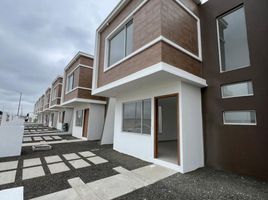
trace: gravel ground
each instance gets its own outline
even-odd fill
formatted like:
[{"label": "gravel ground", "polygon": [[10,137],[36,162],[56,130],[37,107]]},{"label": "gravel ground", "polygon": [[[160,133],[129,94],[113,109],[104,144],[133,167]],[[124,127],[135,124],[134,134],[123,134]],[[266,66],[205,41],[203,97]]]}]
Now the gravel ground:
[{"label": "gravel ground", "polygon": [[205,199],[216,200],[268,200],[268,182],[264,182],[253,179],[254,178],[244,177],[227,172],[220,171],[207,168],[203,168],[183,175],[178,173],[172,176],[158,182],[152,185],[142,188],[124,196],[118,198],[115,200],[185,200],[201,200]]},{"label": "gravel ground", "polygon": [[[23,147],[22,156],[18,157],[0,159],[0,162],[19,160],[19,165],[15,183],[0,186],[0,190],[20,186],[24,186],[25,193],[24,198],[28,199],[59,191],[70,187],[67,180],[75,177],[79,177],[86,183],[110,176],[117,174],[113,169],[114,167],[121,166],[129,170],[131,170],[148,165],[149,163],[140,160],[117,152],[112,150],[112,145],[107,145],[101,146],[96,142],[81,142],[69,144],[62,144],[52,145],[53,149],[49,151],[39,152],[32,152],[31,147]],[[208,168],[204,168],[183,175],[178,173],[174,175],[149,186],[142,188],[124,196],[117,198],[117,200],[172,200],[213,199],[218,200],[233,199],[238,200],[249,199],[256,200],[263,199],[268,200],[268,182],[262,182],[248,177],[244,177],[230,173]],[[69,163],[64,160],[64,163],[72,170],[52,175],[49,171],[44,159],[45,156],[79,152],[88,150],[110,161],[104,164],[92,166],[80,169],[74,169]],[[26,180],[22,180],[22,159],[40,157],[45,171],[47,175],[43,177]]]},{"label": "gravel ground", "polygon": [[[129,170],[145,166],[149,164],[149,163],[140,160],[132,157],[121,154],[112,150],[112,146],[108,145],[100,146],[98,142],[94,142],[84,141],[86,142],[81,142],[69,144],[62,144],[52,145],[53,149],[49,151],[37,152],[33,152],[30,147],[24,147],[21,156],[19,157],[6,158],[0,159],[0,162],[19,160],[19,165],[18,170],[16,176],[16,182],[11,184],[1,185],[0,190],[5,189],[21,186],[24,186],[24,198],[28,199],[41,196],[47,194],[70,188],[67,180],[72,178],[79,177],[86,183],[90,182],[107,177],[117,174],[118,173],[112,169],[118,166],[122,166]],[[74,169],[68,162],[64,160],[64,162],[71,170],[57,174],[50,174],[49,169],[45,163],[44,156],[67,154],[65,153],[74,153],[82,151],[88,151],[88,150],[93,152],[97,155],[109,161],[110,162],[98,165],[91,164],[92,166],[84,168],[78,169]],[[22,171],[23,159],[36,158],[41,157],[42,165],[47,175],[43,177],[26,180],[22,180]]]}]

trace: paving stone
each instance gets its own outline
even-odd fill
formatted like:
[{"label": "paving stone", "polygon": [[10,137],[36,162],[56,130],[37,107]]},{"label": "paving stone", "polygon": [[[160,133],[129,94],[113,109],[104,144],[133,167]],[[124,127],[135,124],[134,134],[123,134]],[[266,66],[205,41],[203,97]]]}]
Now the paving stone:
[{"label": "paving stone", "polygon": [[12,170],[14,171],[1,172],[0,175],[0,185],[11,183],[15,182],[16,172],[16,170]]},{"label": "paving stone", "polygon": [[63,137],[57,136],[51,136],[56,140],[61,140],[62,138]]},{"label": "paving stone", "polygon": [[23,142],[31,142],[32,140],[32,138],[30,137],[24,137],[23,140]]},{"label": "paving stone", "polygon": [[66,160],[70,160],[79,159],[80,158],[77,154],[73,153],[69,153],[71,154],[63,154],[63,155]]},{"label": "paving stone", "polygon": [[109,161],[107,160],[106,160],[98,156],[94,157],[87,158],[89,161],[97,165],[98,164],[106,163]]},{"label": "paving stone", "polygon": [[43,166],[37,166],[39,167],[34,167],[23,169],[22,176],[22,178],[23,180],[30,179],[38,177],[45,176],[45,173],[42,167]]},{"label": "paving stone", "polygon": [[49,136],[43,136],[43,139],[46,140],[53,140],[53,138]]},{"label": "paving stone", "polygon": [[34,158],[32,159],[25,159],[23,162],[23,167],[28,167],[32,166],[41,165],[41,161],[40,158]]},{"label": "paving stone", "polygon": [[52,175],[53,174],[63,172],[71,170],[62,162],[60,163],[52,164],[48,165],[48,167]]},{"label": "paving stone", "polygon": [[81,159],[77,160],[73,160],[68,162],[76,169],[87,167],[92,166],[90,164],[85,161]]},{"label": "paving stone", "polygon": [[[53,200],[51,199],[56,200],[81,200],[81,198],[76,191],[72,188],[70,189],[68,189],[53,193],[39,197],[32,199],[33,200]],[[91,199],[94,200],[96,199]]]},{"label": "paving stone", "polygon": [[133,170],[132,171],[136,176],[143,180],[148,184],[151,184],[156,182],[162,179],[172,175],[176,173],[178,173],[177,172],[171,169],[166,168],[161,166],[155,165],[151,165],[147,166]]},{"label": "paving stone", "polygon": [[40,137],[34,137],[33,139],[36,141],[41,141],[44,140]]},{"label": "paving stone", "polygon": [[85,185],[85,184],[81,179],[80,177],[76,177],[76,178],[69,179],[68,182],[72,188],[79,187]]},{"label": "paving stone", "polygon": [[12,169],[16,169],[18,165],[18,161],[10,161],[8,162],[1,162],[0,165],[0,171],[11,170]]},{"label": "paving stone", "polygon": [[55,155],[57,156],[49,156],[45,157],[46,162],[48,163],[52,163],[61,162],[62,160],[59,156]]},{"label": "paving stone", "polygon": [[95,154],[89,151],[85,151],[83,152],[79,152],[77,153],[86,158],[89,157],[95,156]]}]

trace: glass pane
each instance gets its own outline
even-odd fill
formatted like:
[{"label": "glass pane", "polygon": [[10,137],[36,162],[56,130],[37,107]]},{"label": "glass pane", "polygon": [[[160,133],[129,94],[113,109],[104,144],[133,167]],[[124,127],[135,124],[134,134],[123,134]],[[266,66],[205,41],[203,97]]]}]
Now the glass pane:
[{"label": "glass pane", "polygon": [[146,134],[150,134],[151,132],[151,100],[149,99],[143,101],[143,120],[142,133]]},{"label": "glass pane", "polygon": [[132,53],[133,51],[133,21],[130,21],[126,26],[126,56]]},{"label": "glass pane", "polygon": [[109,49],[109,66],[115,63],[123,58],[124,58],[125,54],[125,44],[124,40],[125,34],[125,29],[123,29],[115,36],[110,40]]},{"label": "glass pane", "polygon": [[229,112],[224,112],[224,124],[256,124],[256,115],[255,111],[227,111]]},{"label": "glass pane", "polygon": [[74,75],[75,74],[72,74],[68,76],[67,90],[68,91],[72,90],[73,89]]},{"label": "glass pane", "polygon": [[80,111],[76,111],[76,126],[82,126],[82,123],[83,119],[82,121],[83,116],[83,112],[81,109]]},{"label": "glass pane", "polygon": [[222,71],[226,71],[235,69],[248,66],[250,65],[249,53],[247,37],[246,21],[245,18],[244,8],[242,7],[230,13],[225,15],[222,17],[218,18],[219,38],[221,65]]},{"label": "glass pane", "polygon": [[244,82],[232,84],[222,86],[222,97],[231,97],[244,96],[253,95],[253,89],[252,82],[250,81],[246,82]]},{"label": "glass pane", "polygon": [[141,101],[137,101],[139,102],[134,102],[124,103],[123,106],[123,131],[129,132],[140,133],[141,133]]}]

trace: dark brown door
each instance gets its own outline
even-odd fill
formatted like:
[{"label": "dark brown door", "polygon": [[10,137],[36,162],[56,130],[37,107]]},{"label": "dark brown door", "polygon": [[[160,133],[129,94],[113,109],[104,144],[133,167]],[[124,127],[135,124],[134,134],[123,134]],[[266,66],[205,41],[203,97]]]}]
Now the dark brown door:
[{"label": "dark brown door", "polygon": [[65,117],[65,111],[63,111],[62,114],[62,123],[64,123]]},{"label": "dark brown door", "polygon": [[88,134],[88,130],[89,116],[89,109],[85,109],[84,111],[84,115],[83,128],[83,137],[87,138]]},{"label": "dark brown door", "polygon": [[158,122],[159,112],[158,114],[159,99],[162,99],[172,97],[176,97],[177,101],[176,105],[177,115],[177,120],[176,118],[177,124],[177,144],[177,149],[178,165],[180,165],[180,155],[179,134],[179,99],[179,94],[177,93],[175,94],[173,94],[156,97],[154,99],[155,106],[154,107],[155,114],[154,119],[154,130],[155,128],[154,135],[154,158],[158,158],[158,128],[159,130]]}]

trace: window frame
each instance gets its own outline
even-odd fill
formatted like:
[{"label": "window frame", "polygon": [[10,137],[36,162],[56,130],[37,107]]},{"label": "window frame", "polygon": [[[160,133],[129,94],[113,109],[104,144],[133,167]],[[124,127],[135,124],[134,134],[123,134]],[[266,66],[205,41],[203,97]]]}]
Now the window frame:
[{"label": "window frame", "polygon": [[[67,75],[66,88],[66,94],[70,92],[74,89],[74,72],[71,73]],[[73,76],[72,81],[72,87],[73,88],[69,89],[69,77],[70,77]]]},{"label": "window frame", "polygon": [[[127,58],[129,56],[134,52],[134,49],[132,49],[132,52],[128,54],[127,53],[127,41],[126,43],[127,37],[127,27],[129,27],[130,23],[133,27],[134,25],[134,21],[132,16],[130,19],[129,19],[123,24],[119,27],[112,31],[112,34],[108,36],[105,40],[106,40],[105,44],[105,48],[104,65],[104,71],[108,70],[112,68],[117,65],[123,60]],[[110,64],[110,60],[111,40],[117,36],[123,29],[124,31],[124,57],[121,59],[112,64]],[[134,34],[134,29],[133,31],[133,36]],[[132,40],[133,44],[135,43]]]},{"label": "window frame", "polygon": [[[121,105],[122,110],[121,114],[122,118],[121,123],[122,121],[121,128],[121,132],[126,133],[135,134],[151,136],[152,134],[152,99],[150,98],[147,98],[139,100],[134,100],[130,101],[122,102],[122,107]],[[134,103],[138,103],[136,102],[141,102],[141,109],[140,114],[141,114],[140,118],[141,122],[140,125],[141,123],[141,131],[139,132],[133,132],[124,130],[124,104]],[[148,100],[150,101],[150,121],[151,119],[150,128],[150,133],[143,133],[143,120],[144,116],[143,118],[144,110],[144,101],[145,101]]]},{"label": "window frame", "polygon": [[[216,17],[216,21],[217,37],[218,53],[219,65],[220,69],[220,73],[224,73],[233,71],[249,67],[251,66],[250,52],[249,53],[249,64],[247,65],[241,66],[234,69],[226,70],[222,70],[222,60],[221,55],[222,57],[221,44],[221,40],[219,26],[219,19],[224,17],[242,8],[244,9],[244,13],[247,14],[245,12],[245,8],[244,4],[242,4],[238,6],[229,10],[226,12]],[[250,48],[249,50],[248,33],[247,26],[246,21],[247,23],[246,14],[245,16],[245,21],[246,29],[247,37],[248,51],[250,51]]]},{"label": "window frame", "polygon": [[[251,80],[246,80],[244,81],[235,82],[231,83],[227,83],[223,84],[220,86],[221,96],[222,99],[236,98],[243,97],[247,97],[254,96],[254,94],[253,81]],[[223,92],[223,88],[224,86],[228,86],[233,85],[240,84],[243,83],[251,83],[252,87],[252,94],[241,95],[225,96],[224,96]]]},{"label": "window frame", "polygon": [[[222,113],[223,121],[223,125],[229,125],[240,126],[238,125],[245,126],[257,126],[257,115],[256,110],[230,110],[226,111],[223,111]],[[226,115],[224,114],[229,112],[254,112],[255,123],[234,123],[226,122],[225,116]]]}]

